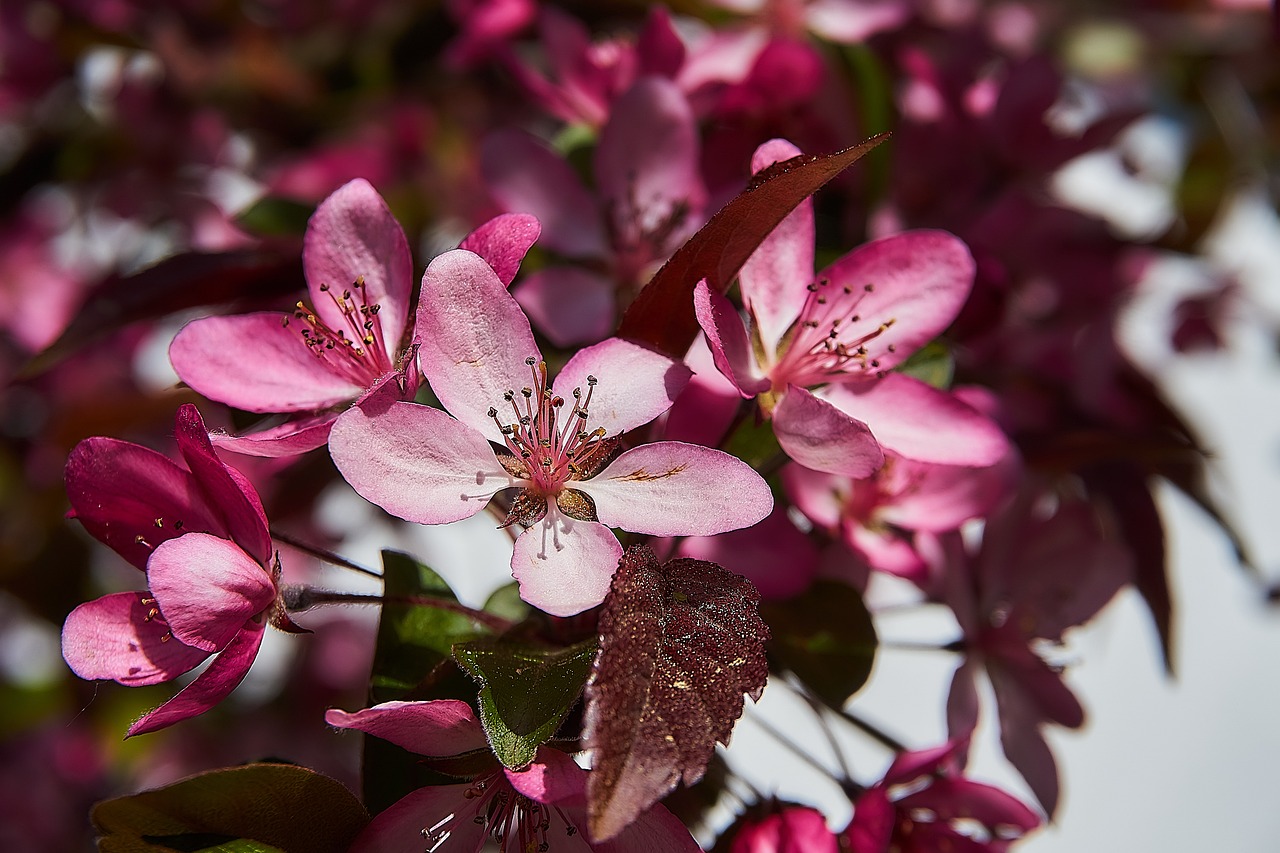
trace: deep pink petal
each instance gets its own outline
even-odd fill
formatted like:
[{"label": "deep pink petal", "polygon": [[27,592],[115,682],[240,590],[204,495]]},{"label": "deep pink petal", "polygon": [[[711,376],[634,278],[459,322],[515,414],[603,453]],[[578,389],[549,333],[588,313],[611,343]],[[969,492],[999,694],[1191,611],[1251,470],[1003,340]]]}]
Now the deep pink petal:
[{"label": "deep pink petal", "polygon": [[1083,723],[1084,713],[1074,696],[1058,677],[1043,665],[1009,668],[1005,661],[989,661],[987,669],[996,695],[1002,748],[1007,758],[1024,777],[1041,806],[1051,818],[1056,810],[1059,794],[1059,783],[1056,763],[1039,727],[1049,718],[1076,727]]},{"label": "deep pink petal", "polygon": [[686,47],[672,24],[670,14],[663,6],[652,6],[644,25],[637,37],[636,50],[640,76],[657,75],[669,78],[674,78],[685,61]]},{"label": "deep pink petal", "polygon": [[532,322],[554,345],[562,347],[597,342],[609,335],[615,324],[617,311],[615,283],[608,278],[578,267],[548,267],[525,276],[512,292]]},{"label": "deep pink petal", "polygon": [[922,586],[926,585],[928,580],[928,566],[907,537],[891,528],[884,529],[849,520],[843,525],[844,542],[852,551],[860,556],[872,568],[904,578]]},{"label": "deep pink petal", "polygon": [[175,417],[175,435],[179,449],[211,506],[217,507],[224,520],[229,536],[264,566],[271,558],[272,548],[267,519],[259,496],[247,478],[221,461],[214,450],[199,411],[192,403],[180,405]]},{"label": "deep pink petal", "polygon": [[89,680],[110,679],[128,686],[144,686],[168,681],[193,668],[207,657],[208,653],[179,642],[169,635],[169,630],[163,619],[152,616],[155,606],[147,593],[123,592],[108,595],[80,605],[69,614],[62,629],[62,654],[69,667],[80,677]]},{"label": "deep pink petal", "polygon": [[164,618],[179,641],[210,653],[220,650],[241,630],[247,620],[263,612],[275,600],[276,590],[266,569],[231,541],[202,533],[190,533],[160,544],[148,564],[148,583]]},{"label": "deep pink petal", "polygon": [[1015,454],[1011,453],[994,465],[980,468],[923,463],[899,457],[888,457],[882,479],[887,479],[886,489],[892,496],[880,507],[878,518],[907,529],[940,532],[955,529],[969,519],[984,516],[1004,498],[1011,494],[1018,481],[1021,465]]},{"label": "deep pink petal", "polygon": [[569,164],[533,137],[522,131],[509,130],[493,133],[484,140],[481,151],[481,163],[485,181],[495,200],[508,211],[534,215],[542,225],[541,245],[571,257],[605,257],[608,252],[608,242],[595,197],[587,190]]},{"label": "deep pink petal", "polygon": [[892,838],[895,821],[895,810],[880,786],[876,786],[859,797],[855,803],[853,819],[845,832],[851,853],[886,853]]},{"label": "deep pink petal", "polygon": [[715,366],[712,354],[703,335],[699,335],[684,361],[695,373],[667,414],[663,437],[669,440],[683,441],[714,447],[719,445],[733,424],[742,401],[739,391]]},{"label": "deep pink petal", "polygon": [[262,641],[265,623],[251,620],[214,659],[210,666],[190,684],[167,702],[142,717],[129,728],[127,737],[157,730],[205,712],[227,697],[243,679],[250,668]]},{"label": "deep pink petal", "polygon": [[756,819],[750,819],[740,827],[728,849],[728,853],[835,853],[839,850],[838,839],[827,827],[825,818],[821,812],[809,807],[783,805],[777,810]]},{"label": "deep pink petal", "polygon": [[717,450],[680,442],[655,442],[625,451],[599,474],[575,485],[593,498],[601,523],[626,530],[662,536],[705,536],[750,526],[764,519],[773,508],[773,494],[756,471],[738,458]]},{"label": "deep pink petal", "polygon": [[819,399],[800,387],[789,386],[773,413],[773,425],[779,444],[793,460],[811,469],[861,478],[871,476],[884,462],[883,452],[866,423],[844,412],[825,400]]},{"label": "deep pink petal", "polygon": [[493,269],[498,278],[508,287],[513,281],[526,254],[541,233],[541,227],[536,217],[522,213],[509,213],[497,216],[484,223],[465,237],[458,247],[472,252],[484,259]]},{"label": "deep pink petal", "polygon": [[[758,327],[760,338],[770,359],[774,356],[778,342],[796,319],[808,295],[808,285],[815,280],[814,252],[815,230],[812,198],[805,198],[766,238],[743,266],[739,279],[744,302]],[[782,139],[775,139],[762,144],[753,155],[751,166],[753,174],[775,163],[790,159],[803,153],[794,144]]]},{"label": "deep pink petal", "polygon": [[469,517],[483,510],[495,492],[516,483],[502,467],[485,437],[437,409],[412,403],[396,402],[374,415],[359,406],[352,407],[335,422],[329,441],[330,453],[342,476],[361,496],[406,520],[427,524],[447,523]]},{"label": "deep pink petal", "polygon": [[923,775],[934,775],[948,771],[955,762],[955,758],[968,743],[963,740],[953,740],[937,746],[898,754],[884,775],[882,785],[887,786],[914,782]]},{"label": "deep pink petal", "polygon": [[976,467],[991,466],[1010,453],[1010,443],[996,423],[948,393],[904,374],[892,373],[877,382],[849,383],[829,386],[821,392],[822,398],[842,412],[867,424],[879,442],[887,450],[916,461]]},{"label": "deep pink petal", "polygon": [[923,808],[935,812],[939,824],[960,819],[976,820],[991,831],[1001,826],[1016,828],[1024,833],[1039,826],[1041,821],[1033,811],[1014,797],[995,787],[962,778],[944,776],[934,779],[928,787],[905,798],[901,804],[913,808]]},{"label": "deep pink petal", "polygon": [[365,386],[346,375],[333,371],[304,344],[296,324],[281,325],[287,316],[281,312],[260,312],[246,315],[208,317],[194,320],[182,328],[170,346],[169,355],[175,371],[184,382],[206,397],[251,412],[286,412],[319,409],[354,399]]},{"label": "deep pink petal", "polygon": [[798,510],[816,525],[830,532],[839,528],[845,507],[858,487],[850,478],[813,470],[797,464],[788,464],[781,470],[781,479],[787,495]]},{"label": "deep pink petal", "polygon": [[659,77],[642,77],[615,101],[597,144],[594,162],[597,184],[603,202],[613,218],[614,232],[630,240],[641,239],[648,234],[670,231],[673,245],[677,245],[698,226],[707,198],[698,163],[699,138],[695,116],[680,89],[670,80]]},{"label": "deep pink petal", "polygon": [[[685,825],[663,805],[655,804],[637,818],[617,835],[605,842],[597,842],[592,845],[593,853],[698,853],[701,849]],[[579,824],[586,824],[585,818]]]},{"label": "deep pink petal", "polygon": [[544,519],[520,534],[516,541],[511,564],[513,575],[519,583],[521,598],[538,608],[555,616],[570,616],[595,606],[603,601],[623,551],[613,533],[601,524],[567,519],[553,507]]},{"label": "deep pink petal", "polygon": [[696,285],[694,295],[695,313],[713,357],[716,368],[730,381],[744,398],[750,398],[769,389],[771,383],[761,373],[741,318],[729,299],[717,291],[712,291],[704,279]]},{"label": "deep pink petal", "polygon": [[391,701],[351,713],[336,709],[327,710],[325,721],[335,727],[358,730],[387,741],[416,754],[433,757],[453,756],[488,747],[488,741],[480,723],[468,703],[458,700],[437,700],[433,701]]},{"label": "deep pink petal", "polygon": [[565,753],[547,746],[540,746],[534,762],[524,769],[517,771],[507,769],[503,771],[517,792],[539,803],[567,807],[578,807],[586,804],[587,773],[581,768]]},{"label": "deep pink petal", "polygon": [[[692,371],[682,363],[620,338],[610,338],[577,352],[561,370],[554,382],[554,392],[570,402],[574,388],[580,388],[585,402],[588,389],[591,393],[587,429],[605,428],[607,435],[616,435],[648,423],[669,409],[692,375]],[[589,375],[599,380],[593,389],[588,383]]]},{"label": "deep pink petal", "polygon": [[503,404],[503,393],[531,384],[531,369],[525,360],[542,358],[525,314],[483,258],[465,250],[452,250],[435,258],[424,273],[415,333],[422,346],[419,351],[421,370],[438,398],[456,418],[496,442],[502,442],[501,432],[486,412]]},{"label": "deep pink petal", "polygon": [[[349,289],[357,278],[363,276],[366,304],[379,306],[376,322],[380,321],[385,353],[392,364],[407,321],[413,283],[412,260],[404,232],[377,191],[364,179],[356,179],[342,186],[321,203],[309,222],[304,241],[303,264],[313,309],[334,331],[347,328],[342,311],[331,297]],[[322,283],[331,287],[328,293],[319,291]]]},{"label": "deep pink petal", "polygon": [[[480,816],[480,808],[488,803],[487,799],[465,796],[473,785],[467,784],[424,787],[410,793],[374,817],[352,844],[349,853],[402,853],[430,848],[437,838],[448,838],[440,849],[462,853],[479,853],[489,836],[483,820],[479,824],[473,819]],[[424,839],[423,829],[432,829],[439,834]]]},{"label": "deep pink petal", "polygon": [[980,704],[976,680],[979,664],[967,657],[954,673],[946,705],[946,715],[949,739],[954,740],[968,737],[976,730],[980,715]]},{"label": "deep pink petal", "polygon": [[848,341],[866,335],[866,362],[877,361],[880,372],[892,369],[947,328],[962,307],[973,285],[975,264],[966,244],[945,231],[920,230],[905,232],[869,242],[848,253],[818,274],[818,280],[830,280],[828,309],[843,317],[841,340]]},{"label": "deep pink petal", "polygon": [[716,563],[729,570],[747,577],[765,600],[789,598],[802,592],[812,583],[818,569],[819,555],[814,543],[790,521],[784,508],[779,505],[761,522],[751,527],[708,537],[695,536],[684,539],[679,546],[679,555]]},{"label": "deep pink petal", "polygon": [[192,475],[162,454],[135,444],[105,437],[92,437],[78,443],[68,457],[65,473],[67,494],[74,513],[89,533],[119,553],[137,568],[144,570],[153,548],[161,542],[190,531],[202,531],[226,535],[226,525]]},{"label": "deep pink petal", "polygon": [[210,433],[210,440],[215,448],[249,456],[276,458],[298,455],[325,445],[334,422],[340,413],[335,410],[318,414],[292,418],[267,428],[237,435],[216,432]]}]

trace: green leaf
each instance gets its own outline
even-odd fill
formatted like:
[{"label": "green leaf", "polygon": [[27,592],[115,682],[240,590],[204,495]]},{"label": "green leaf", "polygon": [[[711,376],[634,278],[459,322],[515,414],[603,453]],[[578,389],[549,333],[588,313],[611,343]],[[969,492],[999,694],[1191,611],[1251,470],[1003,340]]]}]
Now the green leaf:
[{"label": "green leaf", "polygon": [[793,673],[827,704],[838,709],[865,684],[871,673],[877,646],[877,639],[871,618],[857,590],[840,582],[820,580],[801,595],[782,601],[764,602],[760,609],[773,634],[767,648],[775,661]]},{"label": "green leaf", "polygon": [[253,764],[203,773],[159,789],[100,802],[91,813],[91,819],[100,836],[98,849],[103,853],[133,853],[214,850],[241,853],[344,853],[369,820],[364,807],[340,782],[300,766],[277,764]]},{"label": "green leaf", "polygon": [[909,357],[897,370],[942,390],[950,390],[954,373],[954,358],[949,348],[940,341],[933,341]]},{"label": "green leaf", "polygon": [[580,695],[596,653],[596,641],[589,640],[568,648],[547,650],[494,641],[479,641],[456,644],[453,650],[454,659],[482,686],[479,695],[479,716],[495,753],[504,765],[512,769],[520,769],[532,762],[539,746],[551,738]]},{"label": "green leaf", "polygon": [[264,197],[238,214],[235,218],[236,224],[244,230],[263,236],[302,236],[305,232],[308,221],[315,208],[311,205],[301,203],[290,199],[275,197]]},{"label": "green leaf", "polygon": [[759,469],[782,452],[771,422],[763,421],[758,423],[752,418],[748,418],[734,431],[725,450],[755,468]]},{"label": "green leaf", "polygon": [[[430,599],[457,602],[451,588],[435,571],[403,553],[385,549],[382,553],[385,603],[380,618],[370,684],[370,704],[403,699],[441,698],[437,689],[428,695],[424,686],[446,666],[459,682],[466,683],[450,663],[452,644],[484,635],[485,629],[463,614],[430,606]],[[362,780],[364,799],[370,811],[376,814],[418,787],[441,782],[440,776],[421,764],[419,757],[378,738],[364,738]]]},{"label": "green leaf", "polygon": [[496,589],[485,602],[483,609],[487,612],[509,620],[514,623],[521,622],[532,613],[533,608],[522,599],[519,594],[519,585],[513,582],[502,586]]}]

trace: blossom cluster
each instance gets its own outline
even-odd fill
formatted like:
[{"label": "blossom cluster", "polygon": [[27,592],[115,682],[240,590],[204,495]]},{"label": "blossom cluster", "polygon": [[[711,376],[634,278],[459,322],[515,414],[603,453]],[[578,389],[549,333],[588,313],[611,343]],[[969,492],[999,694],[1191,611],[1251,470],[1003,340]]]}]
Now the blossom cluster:
[{"label": "blossom cluster", "polygon": [[[1119,315],[1161,250],[1190,253],[1193,243],[1167,222],[1139,236],[1064,196],[1062,176],[1085,157],[1116,151],[1166,92],[1130,58],[1056,60],[1055,44],[1084,37],[1076,13],[1029,4],[911,0],[717,0],[670,9],[508,0],[340,4],[324,15],[305,2],[270,3],[245,16],[181,2],[161,16],[123,0],[93,7],[51,1],[1,15],[0,128],[20,128],[5,162],[0,247],[0,426],[19,487],[0,490],[29,546],[11,564],[37,567],[56,592],[14,594],[35,617],[61,624],[62,687],[113,736],[84,735],[57,765],[93,810],[97,836],[187,847],[210,835],[288,850],[652,850],[983,851],[1004,853],[1058,814],[1063,781],[1043,730],[1086,722],[1055,651],[1127,586],[1142,596],[1169,667],[1172,604],[1154,480],[1174,482],[1236,536],[1200,482],[1207,461],[1192,428],[1118,344]],[[770,689],[799,693],[822,724],[884,748],[883,767],[830,770],[853,815],[842,820],[740,783],[729,733]],[[953,678],[934,691],[944,738],[884,730],[859,715],[858,696],[876,661],[878,606],[887,591],[952,623]],[[1170,352],[1217,346],[1238,285],[1206,262],[1205,287],[1174,310]],[[985,713],[1024,792],[1016,795],[965,774]],[[271,788],[264,811],[246,807],[239,763],[293,780]],[[462,543],[446,565],[403,552],[437,534]],[[486,520],[504,549],[494,578],[471,519]],[[1257,23],[1256,10],[1207,3],[1223,30]],[[15,849],[59,849],[16,821]],[[450,587],[482,575],[491,588],[474,600]],[[1150,51],[1173,49],[1133,24]],[[374,538],[382,566],[361,565]]]}]

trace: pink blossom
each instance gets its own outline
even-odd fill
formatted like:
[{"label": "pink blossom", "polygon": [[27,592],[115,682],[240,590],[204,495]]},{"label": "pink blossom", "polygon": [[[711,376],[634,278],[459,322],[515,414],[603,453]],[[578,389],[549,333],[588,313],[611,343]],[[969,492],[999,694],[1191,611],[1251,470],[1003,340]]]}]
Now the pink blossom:
[{"label": "pink blossom", "polygon": [[1041,824],[1040,818],[1025,805],[999,789],[963,778],[960,757],[968,745],[966,741],[953,741],[936,748],[899,754],[881,781],[861,795],[856,802],[853,819],[844,833],[851,853],[934,853],[945,849],[957,853],[1005,853],[1012,843]]},{"label": "pink blossom", "polygon": [[421,702],[392,701],[352,713],[334,709],[327,712],[325,720],[334,726],[359,730],[424,756],[442,758],[465,755],[471,765],[483,767],[465,783],[422,788],[406,796],[375,817],[350,848],[355,853],[400,853],[409,849],[479,851],[491,838],[502,851],[569,850],[656,853],[693,853],[700,849],[685,827],[661,805],[655,805],[608,843],[592,843],[586,835],[586,774],[568,755],[547,746],[540,747],[532,764],[518,771],[500,767],[488,750],[488,741],[470,706],[456,699]]},{"label": "pink blossom", "polygon": [[173,698],[132,724],[128,736],[154,731],[206,711],[227,696],[244,677],[256,656],[267,621],[287,631],[298,631],[284,612],[279,593],[280,563],[273,553],[267,522],[256,492],[241,474],[218,460],[196,407],[186,403],[176,414],[177,443],[189,470],[144,447],[108,438],[90,438],[78,444],[68,459],[66,477],[72,513],[95,536],[147,573],[148,591],[110,594],[77,607],[67,618],[62,633],[63,656],[74,673],[85,679],[111,679],[127,686],[144,686],[172,680],[216,654],[212,664]]},{"label": "pink blossom", "polygon": [[669,407],[690,376],[685,366],[622,339],[609,339],[576,353],[551,383],[527,318],[488,263],[470,251],[456,249],[434,259],[424,274],[417,324],[423,373],[449,414],[435,408],[378,397],[350,409],[336,421],[329,449],[344,478],[363,496],[401,518],[425,524],[447,523],[475,515],[501,490],[517,489],[506,522],[532,525],[517,537],[511,566],[525,600],[555,615],[571,615],[602,602],[622,551],[609,526],[654,535],[707,535],[754,524],[769,514],[773,499],[766,484],[751,468],[729,454],[677,441],[643,444],[618,454],[618,436],[655,418]]},{"label": "pink blossom", "polygon": [[[700,282],[695,292],[695,310],[719,368],[746,398],[756,397],[771,418],[780,445],[796,461],[815,470],[864,478],[881,466],[884,449],[918,461],[981,467],[992,464],[1008,451],[1008,440],[991,420],[957,398],[893,369],[948,327],[965,301],[973,282],[974,263],[965,245],[945,231],[913,231],[877,240],[849,252],[814,277],[814,226],[812,202],[808,199],[780,224],[746,263],[739,277],[750,330],[727,298]],[[752,165],[755,172],[801,153],[787,141],[774,139],[757,149]]]},{"label": "pink blossom", "polygon": [[829,830],[823,814],[812,807],[776,803],[766,807],[768,812],[762,816],[748,815],[741,819],[728,846],[728,853],[836,853],[839,849],[837,836]]},{"label": "pink blossom", "polygon": [[861,42],[877,32],[897,27],[910,16],[912,3],[908,0],[709,0],[710,4],[753,17],[755,25],[764,27],[777,35],[795,37],[811,32],[834,42],[847,43]]}]

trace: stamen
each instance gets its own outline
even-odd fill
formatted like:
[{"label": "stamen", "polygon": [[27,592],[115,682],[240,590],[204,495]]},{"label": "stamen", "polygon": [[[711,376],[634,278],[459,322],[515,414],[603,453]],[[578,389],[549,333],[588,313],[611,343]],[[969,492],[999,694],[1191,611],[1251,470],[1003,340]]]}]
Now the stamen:
[{"label": "stamen", "polygon": [[[325,362],[335,372],[357,384],[370,385],[380,376],[391,370],[380,321],[375,320],[380,310],[380,304],[368,304],[364,279],[362,275],[353,282],[351,290],[345,290],[338,296],[326,282],[317,289],[329,298],[341,317],[341,326],[335,329],[330,327],[302,302],[297,302],[292,316],[305,324],[300,333],[303,341],[316,357]],[[288,315],[281,319],[285,328],[290,324]]]}]

